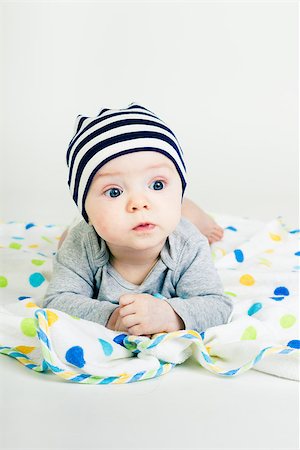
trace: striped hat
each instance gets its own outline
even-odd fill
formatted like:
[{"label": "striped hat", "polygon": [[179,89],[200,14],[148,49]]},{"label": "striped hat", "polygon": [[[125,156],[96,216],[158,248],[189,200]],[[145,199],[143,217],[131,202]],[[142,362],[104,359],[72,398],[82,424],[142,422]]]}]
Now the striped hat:
[{"label": "striped hat", "polygon": [[88,222],[88,218],[85,208],[85,202],[89,187],[96,172],[109,161],[119,156],[130,153],[142,151],[156,151],[168,157],[174,164],[180,176],[182,183],[182,196],[186,186],[186,171],[181,148],[174,134],[165,123],[152,112],[137,104],[131,103],[128,107],[121,109],[109,109],[104,107],[96,117],[77,116],[75,134],[69,145],[67,153],[67,163],[69,170],[68,184],[73,198],[84,219]]}]

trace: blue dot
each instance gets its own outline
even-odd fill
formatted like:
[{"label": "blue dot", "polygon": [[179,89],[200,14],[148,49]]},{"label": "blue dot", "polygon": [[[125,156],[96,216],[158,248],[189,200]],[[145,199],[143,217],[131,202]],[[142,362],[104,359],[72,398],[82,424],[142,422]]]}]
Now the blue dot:
[{"label": "blue dot", "polygon": [[30,298],[32,297],[26,296],[21,296],[17,298],[19,299],[18,300],[22,301],[23,300]]},{"label": "blue dot", "polygon": [[295,256],[300,256],[300,251],[296,251],[298,252],[295,252]]},{"label": "blue dot", "polygon": [[126,339],[127,334],[120,334],[116,336],[114,336],[116,337],[112,340],[116,343],[124,347],[125,347],[124,342],[125,337]]},{"label": "blue dot", "polygon": [[237,229],[236,228],[232,226],[227,226],[229,227],[224,228],[232,231],[235,231],[236,233]]},{"label": "blue dot", "polygon": [[30,275],[29,280],[29,284],[30,282],[31,286],[35,287],[35,288],[40,286],[45,280],[45,277],[40,273],[37,272]]},{"label": "blue dot", "polygon": [[242,263],[244,261],[244,257],[243,252],[239,249],[235,249],[237,250],[234,250],[235,257],[237,261],[237,262]]},{"label": "blue dot", "polygon": [[300,229],[297,229],[289,231],[289,233],[294,234],[299,233],[300,231]]},{"label": "blue dot", "polygon": [[255,303],[249,308],[248,313],[248,315],[251,316],[255,314],[257,312],[262,308],[262,304],[258,302],[259,303]]},{"label": "blue dot", "polygon": [[280,297],[269,297],[272,299],[276,301],[280,301],[284,300],[284,297],[282,296]]},{"label": "blue dot", "polygon": [[33,223],[28,223],[27,225],[26,223],[25,229],[27,230],[35,226],[35,224]]},{"label": "blue dot", "polygon": [[292,340],[290,341],[289,341],[287,345],[292,348],[299,349],[300,347],[300,340]]},{"label": "blue dot", "polygon": [[289,296],[289,292],[287,288],[283,286],[281,286],[277,287],[274,291],[274,295],[285,296]]},{"label": "blue dot", "polygon": [[71,364],[77,367],[81,368],[85,365],[84,354],[82,347],[78,346],[74,346],[70,348],[66,353],[65,359]]},{"label": "blue dot", "polygon": [[113,349],[112,345],[108,342],[100,338],[98,339],[102,346],[104,354],[107,356],[110,356],[112,354],[113,350]]}]

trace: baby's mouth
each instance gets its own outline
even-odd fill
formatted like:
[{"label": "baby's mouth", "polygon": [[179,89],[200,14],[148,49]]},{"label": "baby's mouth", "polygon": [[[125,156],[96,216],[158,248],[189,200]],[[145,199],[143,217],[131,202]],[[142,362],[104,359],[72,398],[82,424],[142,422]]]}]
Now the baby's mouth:
[{"label": "baby's mouth", "polygon": [[150,231],[154,229],[157,226],[151,223],[141,223],[139,224],[135,227],[132,229],[135,231]]}]

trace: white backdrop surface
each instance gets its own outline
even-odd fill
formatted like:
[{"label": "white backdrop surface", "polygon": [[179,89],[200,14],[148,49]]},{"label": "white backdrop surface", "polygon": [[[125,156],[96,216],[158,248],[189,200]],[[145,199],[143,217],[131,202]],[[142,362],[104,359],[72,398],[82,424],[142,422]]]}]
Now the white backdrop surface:
[{"label": "white backdrop surface", "polygon": [[220,1],[200,2],[142,1],[104,2],[52,1],[26,2],[3,1],[1,5],[1,162],[0,166],[1,188],[1,220],[32,221],[43,223],[66,223],[77,213],[67,188],[65,155],[77,114],[96,115],[102,107],[123,107],[135,100],[154,111],[173,128],[185,152],[189,176],[187,195],[208,211],[269,220],[281,214],[292,228],[297,226],[298,210],[297,86],[298,80],[297,1]]}]

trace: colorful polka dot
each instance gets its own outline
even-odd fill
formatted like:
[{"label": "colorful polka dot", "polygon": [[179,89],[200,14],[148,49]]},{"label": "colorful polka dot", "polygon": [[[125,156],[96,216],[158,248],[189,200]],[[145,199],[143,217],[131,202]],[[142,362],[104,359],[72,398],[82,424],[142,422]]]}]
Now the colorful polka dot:
[{"label": "colorful polka dot", "polygon": [[259,264],[264,265],[268,267],[271,267],[272,265],[272,263],[268,260],[264,258],[259,258]]},{"label": "colorful polka dot", "polygon": [[28,223],[27,225],[26,223],[25,229],[27,230],[35,226],[35,224],[33,223]]},{"label": "colorful polka dot", "polygon": [[85,365],[84,354],[82,347],[78,346],[73,346],[67,351],[65,357],[66,361],[75,366],[81,368]]},{"label": "colorful polka dot", "polygon": [[280,301],[284,300],[284,296],[279,296],[281,297],[269,297],[272,299],[276,301]]},{"label": "colorful polka dot", "polygon": [[229,291],[225,291],[225,293],[224,291],[225,295],[228,295],[232,297],[237,297],[237,294]]},{"label": "colorful polka dot", "polygon": [[241,338],[241,340],[255,340],[257,338],[257,334],[256,329],[252,326],[250,326],[246,328]]},{"label": "colorful polka dot", "polygon": [[28,354],[32,352],[37,347],[27,346],[21,346],[23,345],[15,347],[15,350],[24,354]]},{"label": "colorful polka dot", "polygon": [[29,280],[29,284],[30,282],[31,286],[35,287],[35,288],[40,286],[45,280],[45,277],[40,273],[37,272],[30,275]]},{"label": "colorful polka dot", "polygon": [[37,306],[34,302],[33,302],[27,302],[25,306],[28,308],[38,307]]},{"label": "colorful polka dot", "polygon": [[50,326],[58,320],[58,315],[52,311],[47,309],[46,312],[47,312],[48,324]]},{"label": "colorful polka dot", "polygon": [[244,260],[244,255],[242,251],[243,250],[237,249],[235,249],[234,252],[235,257],[237,262],[242,263]]},{"label": "colorful polka dot", "polygon": [[20,327],[23,334],[28,337],[32,337],[36,336],[37,330],[36,332],[37,324],[37,320],[32,318],[26,318],[21,321]]},{"label": "colorful polka dot", "polygon": [[296,322],[296,317],[294,315],[288,314],[283,316],[282,316],[280,320],[280,324],[282,328],[289,328],[293,326]]},{"label": "colorful polka dot", "polygon": [[54,242],[46,236],[41,236],[42,239],[51,244]]},{"label": "colorful polka dot", "polygon": [[300,340],[292,340],[288,342],[287,346],[292,347],[290,348],[300,349]]},{"label": "colorful polka dot", "polygon": [[262,304],[259,302],[255,303],[248,309],[248,315],[251,316],[258,312],[262,307]]},{"label": "colorful polka dot", "polygon": [[246,275],[242,275],[239,281],[240,281],[240,283],[246,286],[251,286],[255,283],[255,279],[249,274],[244,274]]},{"label": "colorful polka dot", "polygon": [[112,340],[118,344],[123,346],[124,347],[125,347],[124,342],[123,342],[127,335],[128,334],[121,334],[116,336],[114,336],[116,337]]},{"label": "colorful polka dot", "polygon": [[45,260],[34,259],[30,261],[33,262],[31,263],[37,266],[40,266],[44,264],[45,262]]},{"label": "colorful polka dot", "polygon": [[0,276],[0,288],[3,288],[7,286],[8,285],[8,281],[6,277],[2,276]]},{"label": "colorful polka dot", "polygon": [[274,291],[274,295],[276,295],[289,296],[290,294],[289,295],[289,291],[286,287],[282,286],[277,287]]},{"label": "colorful polka dot", "polygon": [[106,356],[110,356],[113,352],[113,348],[111,344],[105,340],[98,338],[99,341],[102,346],[103,351]]},{"label": "colorful polka dot", "polygon": [[11,244],[10,242],[9,248],[19,250],[22,246],[22,245],[18,243],[12,242]]},{"label": "colorful polka dot", "polygon": [[272,240],[278,242],[282,240],[282,239],[280,235],[276,234],[270,232],[269,235]]}]

